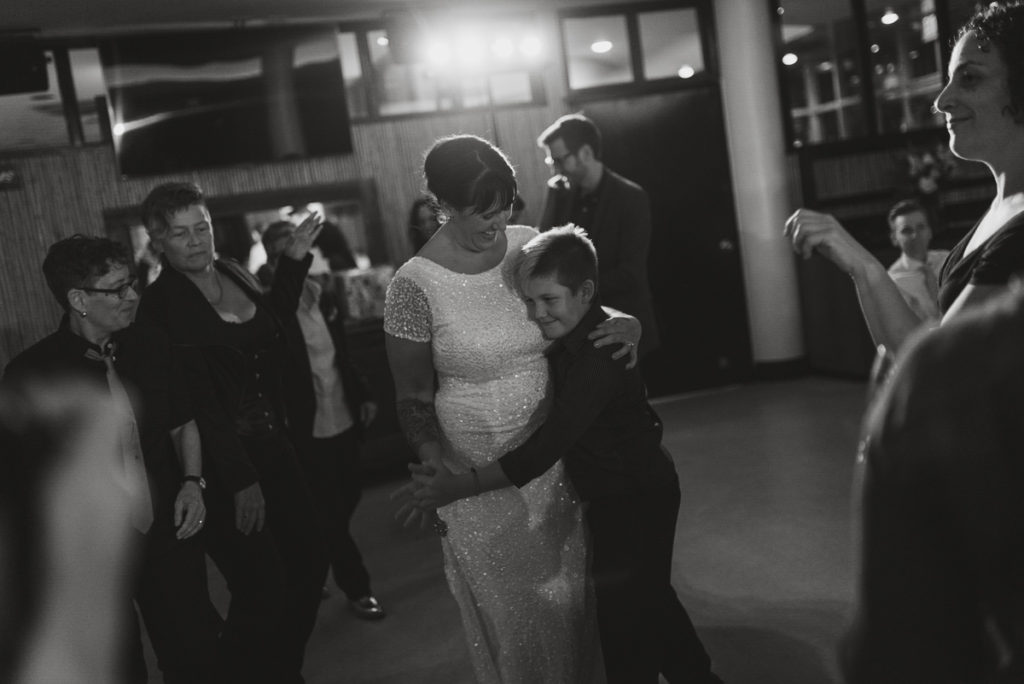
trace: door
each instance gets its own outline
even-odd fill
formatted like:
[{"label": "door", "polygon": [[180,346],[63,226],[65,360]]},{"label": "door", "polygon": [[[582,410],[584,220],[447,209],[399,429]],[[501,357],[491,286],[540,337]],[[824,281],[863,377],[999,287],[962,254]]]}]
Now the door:
[{"label": "door", "polygon": [[612,169],[642,185],[649,193],[652,206],[653,231],[649,260],[649,276],[662,346],[645,358],[642,370],[652,397],[734,382],[749,376],[752,365],[735,214],[721,100],[717,86],[713,85],[682,91],[584,102],[578,106],[602,130],[604,162]]}]

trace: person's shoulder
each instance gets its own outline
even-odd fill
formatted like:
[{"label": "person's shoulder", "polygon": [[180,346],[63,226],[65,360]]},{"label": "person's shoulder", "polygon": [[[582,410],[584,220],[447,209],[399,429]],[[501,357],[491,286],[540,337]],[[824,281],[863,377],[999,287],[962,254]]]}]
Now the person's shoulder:
[{"label": "person's shoulder", "polygon": [[618,185],[622,191],[632,194],[636,194],[647,195],[646,190],[640,185],[634,181],[624,176],[605,166],[605,171],[609,177],[609,181],[612,181],[614,185]]},{"label": "person's shoulder", "polygon": [[511,225],[506,228],[506,236],[508,243],[508,253],[512,253],[519,248],[524,245],[540,233],[537,229],[524,225]]},{"label": "person's shoulder", "polygon": [[23,380],[33,376],[49,374],[58,370],[54,362],[61,357],[61,333],[57,331],[34,343],[12,358],[5,368],[3,378],[5,382]]},{"label": "person's shoulder", "polygon": [[1014,290],[965,312],[938,328],[921,333],[908,344],[906,363],[919,375],[942,376],[944,384],[955,383],[957,377],[967,381],[969,377],[976,379],[990,370],[1000,377],[1008,378],[1017,370],[1024,371],[1024,358],[1018,352],[1024,345],[1024,286]]}]

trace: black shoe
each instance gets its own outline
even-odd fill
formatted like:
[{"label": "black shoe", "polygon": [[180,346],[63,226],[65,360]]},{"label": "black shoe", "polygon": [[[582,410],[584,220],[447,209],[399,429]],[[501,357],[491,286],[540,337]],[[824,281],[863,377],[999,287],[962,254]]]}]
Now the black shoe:
[{"label": "black shoe", "polygon": [[378,620],[386,617],[386,613],[378,600],[370,594],[358,599],[349,601],[349,605],[352,611],[360,618],[366,620]]}]

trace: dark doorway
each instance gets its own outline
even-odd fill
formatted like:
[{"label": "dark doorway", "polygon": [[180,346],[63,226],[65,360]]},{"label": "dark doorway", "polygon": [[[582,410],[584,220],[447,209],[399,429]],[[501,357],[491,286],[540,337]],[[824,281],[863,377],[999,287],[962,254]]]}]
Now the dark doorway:
[{"label": "dark doorway", "polygon": [[577,107],[596,122],[603,134],[604,161],[613,169],[645,187],[652,202],[653,231],[649,262],[649,275],[662,347],[644,359],[643,372],[652,397],[730,383],[749,376],[752,364],[734,206],[721,100],[717,85],[681,91],[577,103]]}]

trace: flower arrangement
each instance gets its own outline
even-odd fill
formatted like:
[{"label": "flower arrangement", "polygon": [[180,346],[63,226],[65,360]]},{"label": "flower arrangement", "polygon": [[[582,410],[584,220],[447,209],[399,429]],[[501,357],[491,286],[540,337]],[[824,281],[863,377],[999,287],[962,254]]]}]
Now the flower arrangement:
[{"label": "flower arrangement", "polygon": [[937,192],[943,183],[955,173],[957,166],[955,159],[946,144],[938,144],[931,147],[912,149],[907,152],[908,173],[916,192],[925,196],[931,195]]}]

